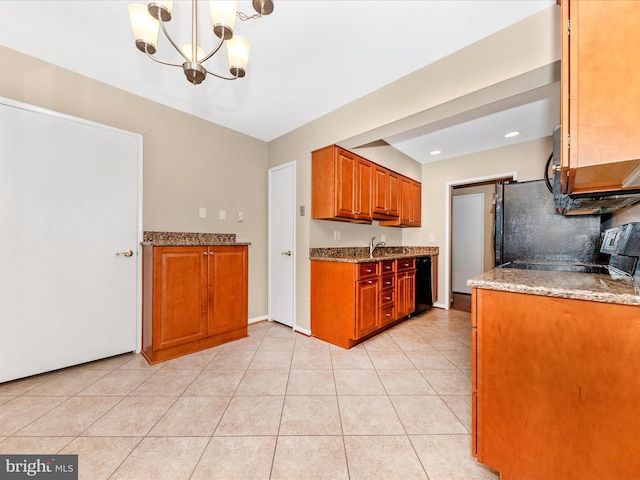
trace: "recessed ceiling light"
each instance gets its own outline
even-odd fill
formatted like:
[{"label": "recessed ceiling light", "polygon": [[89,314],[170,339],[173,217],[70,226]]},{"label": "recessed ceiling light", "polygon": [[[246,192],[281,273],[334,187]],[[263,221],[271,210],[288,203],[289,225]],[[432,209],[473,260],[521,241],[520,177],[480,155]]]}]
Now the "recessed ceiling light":
[{"label": "recessed ceiling light", "polygon": [[442,151],[440,150],[434,150],[430,152],[430,155],[438,155],[442,153]]},{"label": "recessed ceiling light", "polygon": [[519,131],[511,131],[513,132],[509,132],[505,134],[504,133],[504,138],[510,138],[515,137],[521,134],[520,133]]}]

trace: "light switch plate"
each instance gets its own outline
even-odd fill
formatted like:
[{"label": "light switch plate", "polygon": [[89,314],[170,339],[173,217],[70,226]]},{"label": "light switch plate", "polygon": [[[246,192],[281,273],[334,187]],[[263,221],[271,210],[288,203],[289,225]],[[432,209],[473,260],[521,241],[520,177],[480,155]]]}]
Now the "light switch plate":
[{"label": "light switch plate", "polygon": [[199,218],[203,219],[206,218],[207,214],[206,209],[205,207],[200,207],[199,210]]},{"label": "light switch plate", "polygon": [[219,220],[226,220],[226,211],[224,210],[219,210]]}]

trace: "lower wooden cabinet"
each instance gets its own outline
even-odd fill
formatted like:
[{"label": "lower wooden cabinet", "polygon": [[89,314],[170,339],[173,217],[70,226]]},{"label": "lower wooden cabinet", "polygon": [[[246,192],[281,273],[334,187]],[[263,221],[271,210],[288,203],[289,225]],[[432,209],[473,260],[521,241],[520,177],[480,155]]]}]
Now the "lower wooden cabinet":
[{"label": "lower wooden cabinet", "polygon": [[640,357],[640,318],[638,306],[606,303],[482,289],[472,290],[472,452],[479,461],[498,471],[503,480],[538,479],[636,479],[640,470],[640,416],[638,410],[640,383],[637,367]]},{"label": "lower wooden cabinet", "polygon": [[[344,348],[349,348],[404,318],[415,309],[415,258],[407,260],[386,260],[361,263],[338,262],[318,260],[311,260],[311,335]],[[402,310],[397,310],[398,294],[398,280],[401,276],[402,285]],[[399,272],[398,262],[413,265]]]},{"label": "lower wooden cabinet", "polygon": [[150,363],[156,363],[241,338],[247,337],[248,317],[248,246],[169,246],[157,247],[145,245],[143,249],[143,338],[142,353]]}]

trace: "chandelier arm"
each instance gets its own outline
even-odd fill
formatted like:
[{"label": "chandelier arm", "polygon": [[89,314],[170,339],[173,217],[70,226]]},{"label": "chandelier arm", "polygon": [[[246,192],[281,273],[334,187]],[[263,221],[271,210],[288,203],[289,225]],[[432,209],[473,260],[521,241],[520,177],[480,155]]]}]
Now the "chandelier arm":
[{"label": "chandelier arm", "polygon": [[206,72],[209,74],[221,79],[228,80],[235,80],[240,77],[236,76],[231,76],[229,77],[218,74],[217,74],[206,69]]},{"label": "chandelier arm", "polygon": [[225,40],[224,41],[224,37],[225,36],[221,37],[217,46],[209,53],[203,58],[198,62],[201,63],[201,64],[205,62],[214,55],[216,54],[223,44]]},{"label": "chandelier arm", "polygon": [[170,66],[182,67],[182,64],[168,62],[157,58],[145,50],[145,52],[148,57],[152,60],[158,63]]},{"label": "chandelier arm", "polygon": [[[159,22],[166,37],[177,52],[183,57],[185,61],[190,61],[192,60],[186,57],[186,56],[177,45],[168,32],[162,19],[160,17]],[[169,65],[174,65],[181,66],[181,64],[174,64],[163,62],[159,62],[161,63],[165,63]]]}]

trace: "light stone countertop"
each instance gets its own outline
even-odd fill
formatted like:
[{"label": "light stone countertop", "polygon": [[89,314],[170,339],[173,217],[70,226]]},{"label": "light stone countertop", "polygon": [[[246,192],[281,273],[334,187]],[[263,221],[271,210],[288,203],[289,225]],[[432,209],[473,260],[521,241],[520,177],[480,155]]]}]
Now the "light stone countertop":
[{"label": "light stone countertop", "polygon": [[494,269],[466,281],[469,287],[518,293],[530,294],[600,302],[640,306],[640,280],[637,276],[633,281],[630,277],[614,277],[610,275],[569,272],[511,269]]}]

